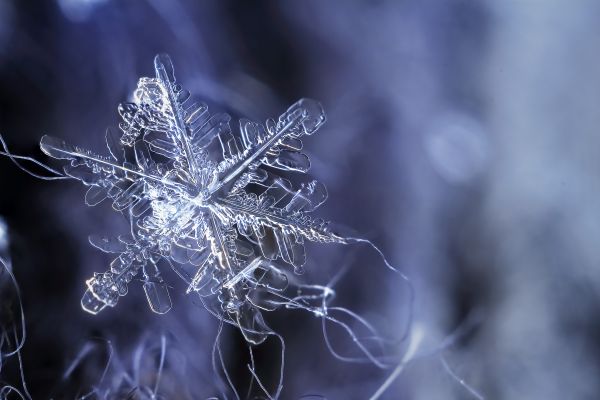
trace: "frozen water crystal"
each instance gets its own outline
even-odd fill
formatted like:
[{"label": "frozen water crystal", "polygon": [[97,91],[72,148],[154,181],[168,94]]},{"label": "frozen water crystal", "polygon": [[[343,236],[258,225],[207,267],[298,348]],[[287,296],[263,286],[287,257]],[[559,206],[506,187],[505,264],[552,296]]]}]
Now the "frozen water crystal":
[{"label": "frozen water crystal", "polygon": [[219,313],[244,329],[247,339],[253,342],[261,341],[256,328],[261,322],[260,310],[264,292],[283,291],[287,285],[287,271],[275,267],[276,260],[291,266],[299,274],[305,262],[304,241],[346,243],[345,239],[331,232],[323,221],[311,218],[310,213],[326,200],[327,192],[323,183],[313,180],[294,187],[283,175],[293,172],[306,173],[310,167],[310,160],[302,151],[302,139],[315,133],[325,123],[325,115],[320,103],[307,99],[300,99],[276,120],[268,119],[264,125],[245,119],[239,120],[239,134],[231,130],[229,114],[210,114],[205,104],[191,100],[189,93],[176,82],[169,56],[158,55],[154,62],[156,77],[140,79],[131,103],[120,104],[119,112],[122,118],[118,133],[109,129],[105,137],[110,155],[102,156],[49,136],[43,136],[40,147],[48,156],[69,161],[65,173],[89,186],[84,199],[90,207],[108,199],[114,209],[127,217],[131,227],[129,234],[116,237],[90,236],[90,243],[102,251],[116,255],[109,269],[90,278],[81,303],[86,311],[96,314],[107,306],[114,307],[136,274],[143,277],[143,286],[150,308],[157,313],[165,313],[172,307],[169,293],[157,265],[163,259],[187,282],[189,292],[196,292],[204,299],[217,299]]}]

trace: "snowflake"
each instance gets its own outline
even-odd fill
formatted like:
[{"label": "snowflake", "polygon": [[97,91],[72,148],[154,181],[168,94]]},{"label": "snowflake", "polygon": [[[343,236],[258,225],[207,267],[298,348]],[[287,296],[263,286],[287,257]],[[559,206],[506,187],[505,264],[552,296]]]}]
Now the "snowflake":
[{"label": "snowflake", "polygon": [[110,156],[102,156],[45,135],[40,144],[42,150],[52,158],[70,160],[64,172],[90,186],[84,198],[90,207],[110,198],[114,209],[127,217],[131,227],[130,234],[116,237],[89,236],[90,243],[104,252],[117,254],[107,272],[94,274],[89,280],[81,304],[86,311],[96,314],[107,306],[114,307],[127,292],[128,283],[139,273],[143,278],[143,286],[150,308],[157,313],[166,313],[171,307],[170,296],[156,264],[164,259],[188,285],[187,293],[196,292],[204,299],[216,299],[216,311],[240,327],[249,341],[258,342],[263,338],[252,336],[261,320],[260,303],[264,292],[284,290],[287,285],[287,273],[273,266],[276,260],[291,265],[296,273],[301,273],[305,258],[304,241],[347,243],[345,239],[331,232],[325,222],[311,218],[309,214],[327,199],[325,185],[313,180],[294,187],[281,173],[294,172],[306,173],[311,165],[309,159],[302,151],[301,137],[314,134],[326,120],[321,104],[304,98],[295,103],[276,120],[268,119],[264,125],[245,119],[239,120],[239,134],[232,133],[229,114],[210,114],[205,103],[190,101],[190,94],[176,83],[169,56],[159,55],[154,60],[156,78],[140,78],[132,102],[119,105],[120,133],[108,129],[106,139]]}]

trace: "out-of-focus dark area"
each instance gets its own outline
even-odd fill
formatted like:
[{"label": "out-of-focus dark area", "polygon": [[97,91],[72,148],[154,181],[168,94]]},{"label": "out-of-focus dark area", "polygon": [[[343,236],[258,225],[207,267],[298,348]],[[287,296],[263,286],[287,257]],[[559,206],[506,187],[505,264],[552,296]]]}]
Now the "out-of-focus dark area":
[{"label": "out-of-focus dark area", "polygon": [[[47,133],[104,153],[104,129],[118,124],[117,103],[128,100],[139,76],[151,76],[153,55],[170,53],[180,82],[214,109],[261,120],[278,115],[299,97],[320,99],[329,117],[326,126],[304,143],[312,160],[311,174],[327,185],[330,197],[318,215],[351,227],[379,245],[391,261],[408,274],[416,288],[415,319],[426,335],[416,358],[381,398],[398,399],[477,399],[446,370],[441,355],[453,373],[487,399],[594,399],[600,397],[600,245],[600,53],[598,49],[600,3],[593,1],[461,1],[269,2],[62,0],[33,2],[0,1],[0,131],[13,153],[48,161],[37,146],[42,135]],[[27,320],[27,340],[22,352],[25,377],[33,398],[77,398],[103,379],[103,386],[129,388],[120,370],[149,381],[155,372],[161,333],[167,338],[166,368],[158,392],[166,398],[207,398],[221,394],[210,360],[218,322],[184,294],[186,288],[165,270],[175,304],[172,312],[163,316],[150,313],[140,286],[133,284],[118,306],[94,316],[82,312],[79,301],[91,272],[105,270],[110,259],[87,244],[89,233],[117,233],[128,225],[106,205],[90,208],[83,203],[84,188],[76,181],[47,182],[30,177],[2,156],[0,170],[0,251],[8,245]],[[293,310],[269,316],[270,325],[285,337],[287,346],[283,399],[292,399],[311,394],[333,399],[369,398],[391,373],[373,366],[339,362],[326,349],[319,319]],[[406,286],[383,266],[377,255],[363,248],[312,246],[305,279],[326,282],[343,266],[352,265],[338,285],[339,303],[374,321],[392,337],[402,330],[407,311]],[[243,387],[248,376],[246,348],[235,329],[224,329],[225,356],[233,381]],[[256,352],[264,381],[273,389],[278,378],[278,349],[267,344]],[[0,379],[18,386],[20,379],[17,365],[5,365]],[[466,324],[467,328],[451,347],[436,351],[448,336]],[[85,348],[83,366],[69,368]],[[333,341],[343,348],[347,343],[332,332]],[[111,349],[111,368],[103,371]]]}]

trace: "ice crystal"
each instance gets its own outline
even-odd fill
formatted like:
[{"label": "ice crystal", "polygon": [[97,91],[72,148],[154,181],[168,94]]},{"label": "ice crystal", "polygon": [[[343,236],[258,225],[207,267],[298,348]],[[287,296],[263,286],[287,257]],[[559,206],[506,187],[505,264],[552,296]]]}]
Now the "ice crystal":
[{"label": "ice crystal", "polygon": [[169,56],[161,55],[154,59],[156,77],[141,78],[133,95],[133,102],[119,105],[121,120],[119,132],[108,129],[106,138],[109,156],[102,156],[45,135],[40,144],[42,150],[51,157],[71,161],[64,169],[66,174],[81,181],[89,187],[85,196],[86,203],[92,207],[109,198],[114,209],[127,217],[131,227],[130,234],[116,237],[89,236],[90,243],[101,250],[117,255],[106,272],[94,274],[89,280],[81,304],[86,311],[96,314],[107,306],[114,307],[135,275],[141,274],[148,303],[155,313],[166,313],[171,307],[170,296],[156,264],[163,259],[187,282],[189,292],[198,292],[203,299],[216,299],[221,313],[241,328],[252,343],[262,340],[254,326],[260,323],[261,293],[285,290],[287,283],[287,272],[274,266],[277,262],[291,265],[296,273],[300,273],[305,262],[304,241],[345,243],[345,239],[331,232],[326,223],[309,215],[327,199],[327,192],[323,183],[313,180],[295,187],[282,175],[292,172],[306,173],[311,165],[309,159],[302,151],[302,138],[313,134],[325,123],[325,115],[320,103],[307,99],[300,99],[276,120],[268,119],[264,125],[245,119],[239,120],[239,133],[232,132],[229,114],[210,114],[205,104],[191,100],[189,93],[176,82]]}]

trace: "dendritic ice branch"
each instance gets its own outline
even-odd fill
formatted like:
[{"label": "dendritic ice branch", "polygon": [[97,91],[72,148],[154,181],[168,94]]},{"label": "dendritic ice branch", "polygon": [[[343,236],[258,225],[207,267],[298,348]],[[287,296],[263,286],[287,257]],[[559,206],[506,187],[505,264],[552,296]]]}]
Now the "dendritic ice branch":
[{"label": "dendritic ice branch", "polygon": [[129,234],[116,237],[90,236],[90,243],[101,250],[116,255],[107,272],[94,274],[89,280],[81,304],[86,311],[96,314],[107,306],[114,307],[127,292],[128,283],[138,274],[143,277],[143,286],[150,308],[157,313],[166,313],[171,307],[170,296],[156,264],[163,259],[187,282],[189,292],[197,292],[204,299],[217,299],[219,313],[239,326],[251,342],[260,342],[264,337],[259,332],[262,293],[284,290],[287,285],[287,274],[274,266],[274,261],[289,264],[299,274],[305,261],[304,241],[345,243],[346,239],[331,232],[325,222],[311,218],[310,214],[327,199],[325,185],[313,180],[294,187],[283,175],[291,172],[306,173],[311,165],[309,159],[302,151],[302,139],[315,133],[325,123],[325,115],[320,103],[307,99],[299,100],[276,120],[268,119],[264,125],[245,119],[239,120],[239,133],[232,132],[229,114],[210,114],[205,103],[191,101],[189,93],[176,82],[172,64],[168,56],[160,55],[154,61],[156,77],[140,79],[131,103],[120,104],[119,110],[122,120],[118,133],[109,129],[105,137],[110,155],[102,156],[49,136],[42,137],[40,147],[50,157],[71,161],[64,168],[66,174],[81,181],[89,187],[85,196],[86,203],[92,207],[109,198],[114,209],[127,217],[131,228]]}]

